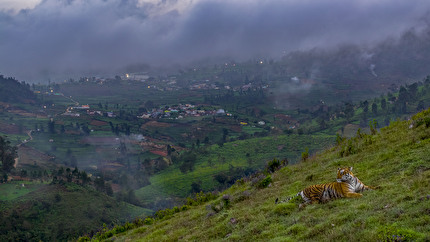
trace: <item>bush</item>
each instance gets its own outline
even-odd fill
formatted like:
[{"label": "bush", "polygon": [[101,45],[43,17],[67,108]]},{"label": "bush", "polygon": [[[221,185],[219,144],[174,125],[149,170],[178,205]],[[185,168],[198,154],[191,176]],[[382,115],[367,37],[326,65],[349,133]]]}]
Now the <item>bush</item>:
[{"label": "bush", "polygon": [[145,218],[144,223],[145,225],[149,225],[153,224],[154,220],[154,219],[150,217],[146,217],[148,218]]},{"label": "bush", "polygon": [[302,161],[306,161],[309,157],[309,150],[310,149],[306,148],[305,152],[302,152],[301,157]]},{"label": "bush", "polygon": [[272,179],[270,175],[268,175],[268,176],[259,182],[257,186],[259,188],[265,188],[269,186],[269,185],[272,181]]},{"label": "bush", "polygon": [[224,194],[226,195],[223,195],[222,199],[223,203],[223,207],[226,208],[230,207],[231,200],[231,196],[228,194]]},{"label": "bush", "polygon": [[269,173],[272,173],[287,165],[288,165],[288,160],[285,159],[283,160],[282,161],[275,158],[274,159],[268,162],[266,166],[265,171]]}]

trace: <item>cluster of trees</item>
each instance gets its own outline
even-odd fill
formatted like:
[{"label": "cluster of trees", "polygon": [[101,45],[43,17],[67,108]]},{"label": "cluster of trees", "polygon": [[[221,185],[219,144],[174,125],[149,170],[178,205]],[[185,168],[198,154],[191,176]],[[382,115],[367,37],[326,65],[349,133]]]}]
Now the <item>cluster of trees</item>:
[{"label": "cluster of trees", "polygon": [[27,82],[27,84],[24,82],[19,82],[15,79],[10,77],[7,78],[2,75],[0,75],[0,101],[3,102],[21,102],[31,100],[33,103],[36,102],[36,97],[34,93],[30,90],[30,86]]},{"label": "cluster of trees", "polygon": [[131,134],[131,126],[129,124],[125,123],[113,125],[114,124],[110,121],[109,120],[109,124],[111,128],[112,133],[113,133],[118,136],[120,133],[121,132],[128,136]]},{"label": "cluster of trees", "polygon": [[[79,171],[77,167],[76,166],[73,170],[69,168],[60,167],[58,171],[54,172],[53,171],[51,175],[52,177],[52,183],[62,183],[67,181],[68,182],[73,182],[77,184],[84,185],[89,184],[91,183],[91,179],[85,171]],[[96,185],[95,182],[94,185]]]},{"label": "cluster of trees", "polygon": [[0,160],[1,164],[0,169],[2,176],[0,179],[1,182],[6,181],[7,181],[8,176],[7,175],[14,167],[15,162],[15,158],[17,158],[17,148],[13,146],[11,146],[9,141],[7,141],[4,137],[0,136]]},{"label": "cluster of trees", "polygon": [[305,110],[299,110],[299,115],[303,116],[301,122],[306,122],[306,120],[312,119],[316,120],[318,124],[317,128],[309,129],[308,132],[314,132],[328,128],[329,128],[329,121],[336,119],[344,119],[345,123],[350,123],[355,120],[360,122],[360,126],[366,127],[370,119],[379,119],[381,123],[388,125],[390,120],[422,110],[429,106],[428,98],[430,97],[430,75],[422,82],[416,82],[409,85],[401,86],[400,85],[398,93],[394,93],[389,92],[387,95],[371,100],[366,100],[356,104],[349,102],[345,102],[343,105],[329,106],[322,105],[313,111]]}]

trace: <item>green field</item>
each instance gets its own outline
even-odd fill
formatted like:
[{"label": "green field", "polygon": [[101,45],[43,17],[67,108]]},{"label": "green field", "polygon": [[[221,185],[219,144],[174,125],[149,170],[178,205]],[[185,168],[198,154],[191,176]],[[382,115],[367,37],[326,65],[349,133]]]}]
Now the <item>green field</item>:
[{"label": "green field", "polygon": [[31,192],[35,191],[44,186],[48,184],[39,182],[17,181],[14,181],[16,182],[11,182],[3,184],[0,185],[0,201],[10,201],[16,199],[25,195]]},{"label": "green field", "polygon": [[185,173],[181,173],[177,166],[174,165],[155,175],[150,178],[151,184],[136,191],[136,196],[145,202],[152,202],[160,198],[165,198],[169,195],[184,197],[190,194],[192,182],[201,182],[201,186],[204,191],[211,191],[218,185],[214,178],[214,176],[228,171],[233,168],[237,168],[250,169],[254,171],[258,170],[264,167],[267,161],[274,159],[272,158],[287,159],[292,164],[297,162],[302,152],[304,152],[306,147],[310,150],[311,154],[322,148],[331,146],[335,140],[335,136],[323,135],[282,135],[274,137],[254,138],[255,139],[242,140],[226,143],[221,147],[214,145],[206,148],[204,152],[198,156],[198,160],[193,171]]}]

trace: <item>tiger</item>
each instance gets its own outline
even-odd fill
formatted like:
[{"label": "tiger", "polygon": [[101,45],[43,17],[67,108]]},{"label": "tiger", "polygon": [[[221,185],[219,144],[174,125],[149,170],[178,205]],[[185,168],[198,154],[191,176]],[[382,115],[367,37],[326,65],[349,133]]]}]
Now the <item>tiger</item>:
[{"label": "tiger", "polygon": [[281,201],[279,201],[278,197],[275,201],[275,204],[283,203],[287,202],[296,197],[301,196],[304,202],[304,205],[312,203],[322,203],[334,199],[346,197],[349,198],[357,198],[363,196],[358,192],[362,192],[366,190],[373,190],[378,188],[376,187],[368,186],[362,183],[352,172],[353,167],[346,167],[344,168],[338,168],[336,181],[331,183],[322,184],[314,185],[307,187],[298,193],[294,196]]}]

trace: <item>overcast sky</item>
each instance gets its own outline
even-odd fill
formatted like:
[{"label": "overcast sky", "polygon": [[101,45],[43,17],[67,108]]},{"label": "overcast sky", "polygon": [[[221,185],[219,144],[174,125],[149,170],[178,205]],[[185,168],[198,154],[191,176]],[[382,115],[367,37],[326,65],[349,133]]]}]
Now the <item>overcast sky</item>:
[{"label": "overcast sky", "polygon": [[242,0],[56,0],[0,0],[0,73],[7,76],[13,76],[21,80],[30,81],[56,77],[111,74],[115,72],[121,72],[125,66],[144,63],[154,66],[176,63],[183,64],[208,57],[218,57],[229,56],[237,60],[255,57],[277,57],[292,50],[331,46],[343,43],[371,44],[389,37],[395,37],[411,27],[422,27],[426,22],[430,7],[430,1],[425,0]]}]

